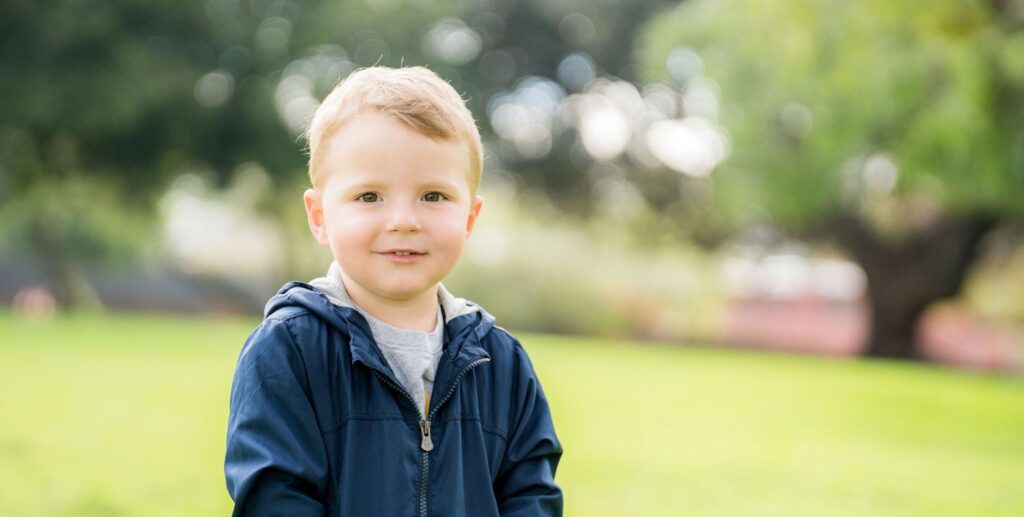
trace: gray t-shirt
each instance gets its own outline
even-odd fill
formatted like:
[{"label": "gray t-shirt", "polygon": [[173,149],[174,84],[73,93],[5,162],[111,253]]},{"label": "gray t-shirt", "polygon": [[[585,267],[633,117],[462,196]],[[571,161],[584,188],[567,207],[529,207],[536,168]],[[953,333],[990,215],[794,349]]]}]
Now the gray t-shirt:
[{"label": "gray t-shirt", "polygon": [[440,305],[438,305],[435,328],[430,332],[403,329],[392,326],[375,318],[364,311],[357,305],[353,306],[367,319],[375,341],[401,384],[415,400],[422,404],[420,407],[421,415],[425,417],[429,404],[429,400],[437,367],[443,346],[443,333],[444,325]]},{"label": "gray t-shirt", "polygon": [[439,286],[439,303],[437,307],[437,322],[433,331],[425,332],[394,327],[375,318],[354,302],[345,289],[340,268],[333,262],[326,276],[312,280],[311,284],[323,290],[330,301],[336,305],[354,308],[366,318],[374,339],[401,385],[418,404],[421,415],[425,420],[438,362],[443,351],[444,327],[444,313],[449,313],[448,318],[478,310],[473,304],[453,297]]}]

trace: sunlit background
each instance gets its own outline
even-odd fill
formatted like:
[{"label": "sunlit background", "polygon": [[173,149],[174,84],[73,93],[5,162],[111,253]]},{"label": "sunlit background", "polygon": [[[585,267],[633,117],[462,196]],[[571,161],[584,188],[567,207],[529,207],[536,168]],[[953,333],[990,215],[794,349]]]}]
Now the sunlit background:
[{"label": "sunlit background", "polygon": [[566,451],[559,473],[569,515],[1017,515],[1024,506],[1024,141],[1024,4],[1018,1],[842,2],[735,0],[634,1],[630,0],[376,0],[300,2],[285,0],[160,0],[144,3],[9,0],[0,5],[0,515],[223,515],[231,510],[221,471],[228,393],[236,355],[268,299],[284,282],[322,276],[331,258],[309,235],[300,195],[307,186],[303,132],[320,101],[337,82],[361,66],[426,65],[450,81],[472,109],[485,142],[484,211],[448,289],[485,306],[503,326],[521,334],[543,380]]}]

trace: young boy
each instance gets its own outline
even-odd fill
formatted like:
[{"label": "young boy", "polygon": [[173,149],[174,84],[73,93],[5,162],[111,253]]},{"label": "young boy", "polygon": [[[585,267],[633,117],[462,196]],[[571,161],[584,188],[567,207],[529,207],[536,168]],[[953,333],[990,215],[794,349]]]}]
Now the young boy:
[{"label": "young boy", "polygon": [[331,92],[313,117],[309,131],[311,188],[303,194],[311,232],[335,257],[325,278],[287,284],[267,304],[265,319],[247,340],[239,357],[231,393],[225,472],[236,515],[451,516],[561,516],[563,499],[553,477],[562,452],[545,397],[525,350],[480,307],[448,293],[440,283],[455,265],[483,204],[476,192],[482,171],[480,138],[471,114],[452,87],[428,69],[375,67],[354,72]]}]

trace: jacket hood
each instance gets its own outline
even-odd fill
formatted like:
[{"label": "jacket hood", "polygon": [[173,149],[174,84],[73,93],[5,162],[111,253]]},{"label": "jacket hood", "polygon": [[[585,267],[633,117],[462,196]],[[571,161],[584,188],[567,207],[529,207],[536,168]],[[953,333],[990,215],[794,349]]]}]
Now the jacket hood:
[{"label": "jacket hood", "polygon": [[[346,291],[342,278],[342,271],[337,262],[332,262],[325,276],[311,280],[309,284],[322,290],[332,304],[344,307],[357,308],[355,304]],[[445,324],[460,316],[483,310],[479,306],[465,299],[456,297],[447,291],[443,285],[439,285],[438,298],[445,316]]]},{"label": "jacket hood", "polygon": [[[373,341],[368,324],[345,290],[340,275],[341,269],[333,262],[326,276],[314,279],[308,283],[298,282],[287,283],[267,303],[264,316],[269,318],[276,313],[297,308],[309,311],[331,326],[352,337],[353,347],[370,352],[377,360],[382,356]],[[454,360],[468,351],[464,345],[471,342],[471,348],[479,348],[479,342],[494,326],[494,318],[477,304],[451,295],[443,286],[439,286],[438,298],[445,316],[445,334],[459,344],[449,348],[446,338],[445,354]],[[469,329],[473,330],[471,339],[455,339],[463,336]],[[361,335],[364,339],[357,339]]]}]

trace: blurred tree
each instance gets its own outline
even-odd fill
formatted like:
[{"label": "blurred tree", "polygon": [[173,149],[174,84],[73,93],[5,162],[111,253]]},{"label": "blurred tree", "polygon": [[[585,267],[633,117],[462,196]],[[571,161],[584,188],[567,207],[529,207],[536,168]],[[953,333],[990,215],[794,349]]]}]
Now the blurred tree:
[{"label": "blurred tree", "polygon": [[[598,162],[579,148],[579,134],[571,124],[547,121],[547,141],[539,144],[540,150],[523,151],[524,142],[494,132],[494,100],[517,93],[535,102],[539,93],[549,89],[555,112],[561,109],[564,96],[579,92],[596,77],[614,77],[627,81],[636,80],[636,66],[633,59],[633,43],[651,15],[674,3],[670,0],[645,1],[609,0],[601,2],[528,0],[488,0],[466,9],[464,15],[474,29],[484,36],[485,46],[479,59],[467,65],[465,75],[478,94],[471,96],[471,105],[490,144],[490,151],[497,164],[515,176],[521,187],[548,198],[569,215],[590,216],[594,207],[594,175],[587,174],[589,168]],[[538,107],[535,103],[524,107],[530,110]],[[567,73],[575,65],[577,74]],[[525,88],[530,83],[540,88]]]},{"label": "blurred tree", "polygon": [[683,88],[698,77],[710,78],[719,90],[718,118],[731,136],[732,157],[714,173],[716,205],[732,225],[763,221],[813,236],[834,238],[863,268],[868,277],[872,324],[865,352],[871,356],[915,358],[914,333],[918,319],[931,302],[958,294],[983,237],[1000,221],[1022,219],[1024,205],[1024,4],[1012,1],[824,2],[805,0],[691,0],[652,21],[640,46],[645,79],[675,81]]},{"label": "blurred tree", "polygon": [[0,203],[8,246],[17,246],[42,265],[62,306],[96,302],[80,270],[81,263],[109,256],[111,243],[123,239],[132,220],[149,216],[154,201],[170,176],[188,168],[202,168],[226,175],[240,159],[262,159],[274,164],[300,161],[289,156],[288,139],[278,125],[259,124],[244,108],[251,85],[238,83],[228,74],[203,75],[218,68],[217,30],[205,14],[203,1],[89,5],[74,1],[34,2],[14,0],[0,5],[0,90],[5,100],[0,106]]}]

